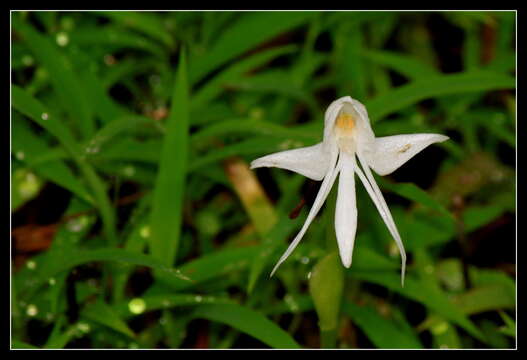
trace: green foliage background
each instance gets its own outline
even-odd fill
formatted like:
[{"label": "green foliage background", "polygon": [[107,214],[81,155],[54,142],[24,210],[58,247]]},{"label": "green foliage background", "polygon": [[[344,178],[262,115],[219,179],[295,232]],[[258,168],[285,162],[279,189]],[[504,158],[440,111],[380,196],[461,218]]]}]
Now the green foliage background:
[{"label": "green foliage background", "polygon": [[[508,348],[515,347],[515,12],[336,12],[12,12],[12,111],[11,115],[13,252],[12,263],[12,347],[17,348],[263,348]],[[272,279],[268,274],[304,220],[319,184],[278,168],[251,172],[246,165],[260,155],[314,144],[322,138],[323,112],[332,100],[348,94],[366,104],[376,136],[418,132],[449,134],[451,140],[423,151],[394,174],[379,180],[410,257],[405,287],[400,287],[398,250],[364,190],[358,186],[359,220],[353,266],[345,270],[336,259],[331,199],[306,234],[303,241]],[[301,212],[294,220],[288,216],[295,208]],[[303,198],[307,206],[296,207]]]}]

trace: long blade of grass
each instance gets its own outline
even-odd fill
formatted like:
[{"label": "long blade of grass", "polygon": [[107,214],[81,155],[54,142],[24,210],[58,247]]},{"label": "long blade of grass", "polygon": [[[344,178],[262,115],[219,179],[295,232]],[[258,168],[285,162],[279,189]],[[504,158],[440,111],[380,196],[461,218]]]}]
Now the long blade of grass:
[{"label": "long blade of grass", "polygon": [[22,89],[16,85],[12,85],[11,92],[12,102],[12,106],[35,122],[57,138],[67,151],[69,152],[90,185],[95,196],[96,203],[103,221],[104,232],[111,244],[116,244],[117,240],[115,221],[115,214],[107,194],[105,186],[103,182],[96,173],[91,165],[86,162],[84,154],[69,131],[55,114],[50,113],[48,109],[37,100]]},{"label": "long blade of grass", "polygon": [[161,153],[160,163],[153,196],[151,220],[151,228],[152,234],[149,240],[151,254],[167,265],[171,265],[175,259],[180,237],[182,222],[182,213],[187,169],[189,134],[189,100],[185,51],[180,53],[180,62],[178,68],[171,106],[171,111],[166,128],[166,132]]},{"label": "long blade of grass", "polygon": [[373,99],[366,102],[366,106],[371,120],[376,121],[388,115],[401,110],[422,100],[433,97],[471,92],[486,91],[504,89],[513,89],[515,86],[515,79],[511,76],[489,72],[477,71],[437,76],[426,78],[401,86]]},{"label": "long blade of grass", "polygon": [[194,58],[189,61],[192,65],[189,76],[191,84],[198,82],[211,71],[249,50],[257,45],[278,35],[305,23],[315,14],[311,12],[256,12],[252,13],[242,14],[240,20],[228,27],[216,42],[213,48],[200,57]]},{"label": "long blade of grass", "polygon": [[25,23],[17,16],[12,17],[13,28],[15,32],[19,33],[40,64],[45,67],[49,74],[49,78],[61,102],[62,107],[66,110],[70,118],[76,120],[83,137],[88,137],[94,134],[95,125],[92,108],[88,102],[82,87],[68,58],[46,37],[42,35],[33,28]]},{"label": "long blade of grass", "polygon": [[232,304],[208,304],[197,307],[193,312],[193,316],[227,324],[253,337],[274,348],[295,349],[300,348],[300,345],[286,332],[260,313],[243,306]]}]

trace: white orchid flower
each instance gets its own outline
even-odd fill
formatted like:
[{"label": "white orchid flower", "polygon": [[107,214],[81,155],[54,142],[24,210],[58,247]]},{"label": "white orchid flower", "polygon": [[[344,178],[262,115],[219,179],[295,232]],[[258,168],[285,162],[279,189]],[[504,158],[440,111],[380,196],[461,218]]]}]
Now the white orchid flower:
[{"label": "white orchid flower", "polygon": [[[391,173],[429,145],[447,140],[447,136],[436,134],[407,134],[375,138],[366,110],[363,104],[347,95],[335,101],[326,109],[323,141],[313,146],[279,152],[256,159],[251,164],[251,169],[263,167],[277,167],[293,171],[317,181],[323,180],[319,191],[302,228],[273,269],[271,276],[293,251],[303,237],[307,229],[316,216],[328,195],[339,173],[340,177],[336,204],[335,229],[341,261],[347,269],[351,266],[357,222],[357,212],[355,192],[355,172],[369,194],[397,245],[401,256],[401,281],[403,285],[406,263],[406,255],[402,241],[387,204],[371,172],[370,167],[378,174],[383,176]],[[356,157],[362,167],[358,166]]]}]

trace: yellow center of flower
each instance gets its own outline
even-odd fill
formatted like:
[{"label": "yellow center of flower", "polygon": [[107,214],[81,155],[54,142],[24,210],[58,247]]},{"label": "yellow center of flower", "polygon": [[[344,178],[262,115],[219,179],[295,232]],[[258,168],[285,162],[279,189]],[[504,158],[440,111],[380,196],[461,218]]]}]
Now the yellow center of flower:
[{"label": "yellow center of flower", "polygon": [[355,133],[356,121],[354,115],[342,110],[335,120],[335,128],[334,128],[338,145],[341,150],[352,154],[355,150]]},{"label": "yellow center of flower", "polygon": [[353,116],[352,115],[345,112],[341,112],[338,116],[336,120],[335,125],[340,133],[343,135],[349,135],[352,133],[355,126],[355,121]]}]

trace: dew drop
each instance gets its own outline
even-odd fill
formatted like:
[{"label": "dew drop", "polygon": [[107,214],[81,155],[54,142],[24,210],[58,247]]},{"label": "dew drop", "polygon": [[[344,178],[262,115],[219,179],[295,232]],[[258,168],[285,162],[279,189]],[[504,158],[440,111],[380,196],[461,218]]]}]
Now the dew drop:
[{"label": "dew drop", "polygon": [[303,256],[300,260],[300,262],[303,264],[308,264],[310,261],[309,257],[304,256],[304,258]]},{"label": "dew drop", "polygon": [[36,316],[38,313],[38,309],[36,305],[32,304],[30,304],[26,309],[26,314],[31,317]]},{"label": "dew drop", "polygon": [[66,32],[59,32],[56,36],[56,41],[58,45],[63,47],[67,45],[69,42],[69,38]]},{"label": "dew drop", "polygon": [[144,300],[140,298],[135,298],[131,300],[128,305],[129,309],[130,312],[134,314],[140,314],[144,312],[146,308],[146,304]]},{"label": "dew drop", "polygon": [[28,55],[24,55],[21,60],[24,65],[26,66],[30,66],[34,64],[34,60],[32,56]]},{"label": "dew drop", "polygon": [[42,113],[41,118],[43,120],[48,120],[49,118],[49,117],[48,113]]},{"label": "dew drop", "polygon": [[199,295],[195,297],[195,301],[199,303],[200,302],[202,302],[203,298],[203,297]]},{"label": "dew drop", "polygon": [[32,270],[36,269],[37,265],[35,261],[31,260],[29,260],[26,264],[27,268],[31,270]]},{"label": "dew drop", "polygon": [[80,332],[84,333],[88,333],[91,329],[90,325],[88,323],[82,322],[80,322],[77,324],[77,328]]},{"label": "dew drop", "polygon": [[148,238],[150,235],[150,228],[147,224],[140,229],[140,236],[144,238]]},{"label": "dew drop", "polygon": [[286,304],[290,309],[292,312],[296,312],[299,310],[299,306],[295,299],[291,295],[287,294],[284,298],[284,300]]},{"label": "dew drop", "polygon": [[15,155],[18,160],[23,160],[25,157],[25,153],[22,151],[17,151]]},{"label": "dew drop", "polygon": [[50,278],[48,281],[48,282],[50,286],[54,286],[56,283],[56,279],[54,278]]},{"label": "dew drop", "polygon": [[125,176],[132,177],[135,173],[136,172],[135,167],[131,166],[127,166],[123,169],[123,173]]},{"label": "dew drop", "polygon": [[307,279],[310,279],[312,275],[312,272],[309,272],[307,275]]}]

